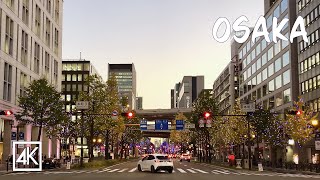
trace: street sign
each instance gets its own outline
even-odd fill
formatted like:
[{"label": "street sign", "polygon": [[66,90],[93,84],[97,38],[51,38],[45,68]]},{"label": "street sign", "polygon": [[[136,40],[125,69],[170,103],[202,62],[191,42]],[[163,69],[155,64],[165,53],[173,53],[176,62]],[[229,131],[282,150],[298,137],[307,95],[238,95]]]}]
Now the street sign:
[{"label": "street sign", "polygon": [[24,140],[24,132],[19,132],[19,140]]},{"label": "street sign", "polygon": [[186,130],[187,129],[194,129],[195,128],[195,124],[187,123],[185,125]]},{"label": "street sign", "polygon": [[141,121],[140,119],[140,129],[141,131],[146,130],[147,130],[147,120],[146,119],[142,119]]},{"label": "street sign", "polygon": [[118,113],[115,109],[112,113],[112,116],[118,116]]},{"label": "street sign", "polygon": [[204,119],[200,119],[199,122],[199,127],[204,127],[205,120]]},{"label": "street sign", "polygon": [[315,150],[320,150],[320,141],[315,141]]},{"label": "street sign", "polygon": [[207,119],[206,122],[206,127],[211,127],[212,120],[211,119]]},{"label": "street sign", "polygon": [[11,140],[17,140],[17,133],[15,132],[11,132]]},{"label": "street sign", "polygon": [[242,104],[241,107],[242,112],[254,112],[255,111],[255,107],[254,103],[251,103],[247,104]]},{"label": "street sign", "polygon": [[176,130],[184,130],[184,120],[176,120]]},{"label": "street sign", "polygon": [[[18,149],[24,149],[24,144],[18,144]],[[20,141],[21,143],[21,140]]]},{"label": "street sign", "polygon": [[168,120],[155,120],[155,130],[168,130],[169,129],[168,124]]},{"label": "street sign", "polygon": [[89,109],[89,102],[87,101],[76,101],[76,109],[80,110],[84,110]]}]

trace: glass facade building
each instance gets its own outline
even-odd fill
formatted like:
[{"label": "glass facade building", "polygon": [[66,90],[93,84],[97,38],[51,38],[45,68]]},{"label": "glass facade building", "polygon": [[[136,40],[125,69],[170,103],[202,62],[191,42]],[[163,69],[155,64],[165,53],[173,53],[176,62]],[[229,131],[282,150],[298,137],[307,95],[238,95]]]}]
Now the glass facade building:
[{"label": "glass facade building", "polygon": [[[272,42],[268,43],[264,37],[258,37],[252,43],[251,36],[250,36],[247,41],[240,46],[239,53],[241,71],[240,80],[240,100],[252,101],[266,109],[273,109],[280,112],[292,105],[292,99],[298,97],[298,92],[293,87],[298,87],[297,70],[297,55],[296,57],[297,42],[290,43],[289,41],[278,39],[277,43]],[[272,3],[274,3],[266,13],[265,16],[270,39],[272,40],[272,17],[278,17],[278,24],[284,18],[288,18],[289,22],[284,27],[281,32],[285,37],[289,39],[289,34],[296,18],[295,8],[295,2],[286,0],[279,0]]]}]

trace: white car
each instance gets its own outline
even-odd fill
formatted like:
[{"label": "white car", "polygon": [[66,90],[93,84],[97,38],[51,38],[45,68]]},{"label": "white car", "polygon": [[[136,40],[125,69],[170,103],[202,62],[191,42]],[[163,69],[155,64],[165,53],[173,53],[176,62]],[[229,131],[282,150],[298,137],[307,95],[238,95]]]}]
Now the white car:
[{"label": "white car", "polygon": [[173,169],[173,162],[167,155],[159,154],[149,154],[149,155],[140,160],[139,159],[138,166],[139,167],[137,167],[139,171],[150,171],[153,173],[154,173],[160,170],[165,170],[169,172],[170,173],[172,173]]}]

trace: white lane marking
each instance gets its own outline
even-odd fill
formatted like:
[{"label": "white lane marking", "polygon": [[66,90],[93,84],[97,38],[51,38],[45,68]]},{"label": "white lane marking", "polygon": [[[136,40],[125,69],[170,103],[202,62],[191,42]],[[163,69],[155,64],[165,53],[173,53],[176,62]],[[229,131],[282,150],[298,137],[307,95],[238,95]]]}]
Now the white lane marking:
[{"label": "white lane marking", "polygon": [[137,170],[137,167],[134,168],[129,171],[129,172],[133,172]]},{"label": "white lane marking", "polygon": [[175,173],[175,170],[171,171],[174,173]]},{"label": "white lane marking", "polygon": [[196,172],[191,169],[188,169],[186,170],[192,173],[198,173]]},{"label": "white lane marking", "polygon": [[93,171],[88,171],[86,172],[87,174],[92,173],[98,172],[100,170],[91,170]]},{"label": "white lane marking", "polygon": [[82,170],[78,171],[74,171],[73,173],[77,174],[87,172],[85,170]]},{"label": "white lane marking", "polygon": [[218,173],[221,174],[231,174],[228,172],[216,170],[211,171],[213,172],[213,171]]},{"label": "white lane marking", "polygon": [[202,173],[207,174],[208,172],[198,169],[192,168],[192,169]]},{"label": "white lane marking", "polygon": [[108,168],[106,168],[102,170],[97,172],[98,173],[100,173],[105,172],[111,170]]},{"label": "white lane marking", "polygon": [[177,169],[178,171],[182,173],[188,173],[182,169],[178,168]]},{"label": "white lane marking", "polygon": [[125,168],[119,171],[116,172],[123,172],[127,170],[127,168]]},{"label": "white lane marking", "polygon": [[109,171],[107,172],[114,172],[120,170],[118,169],[114,169]]},{"label": "white lane marking", "polygon": [[183,165],[186,166],[188,165]]}]

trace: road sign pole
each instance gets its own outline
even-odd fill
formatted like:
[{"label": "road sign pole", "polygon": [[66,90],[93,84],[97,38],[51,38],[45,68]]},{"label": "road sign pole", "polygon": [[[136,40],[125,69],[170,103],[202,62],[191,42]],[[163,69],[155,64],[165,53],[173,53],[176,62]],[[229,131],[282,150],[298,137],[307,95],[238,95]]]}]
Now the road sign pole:
[{"label": "road sign pole", "polygon": [[83,152],[84,154],[83,146],[84,148],[83,143],[84,129],[84,121],[83,116],[84,118],[83,111],[82,109],[81,111],[81,152],[80,163],[80,167],[83,167]]}]

